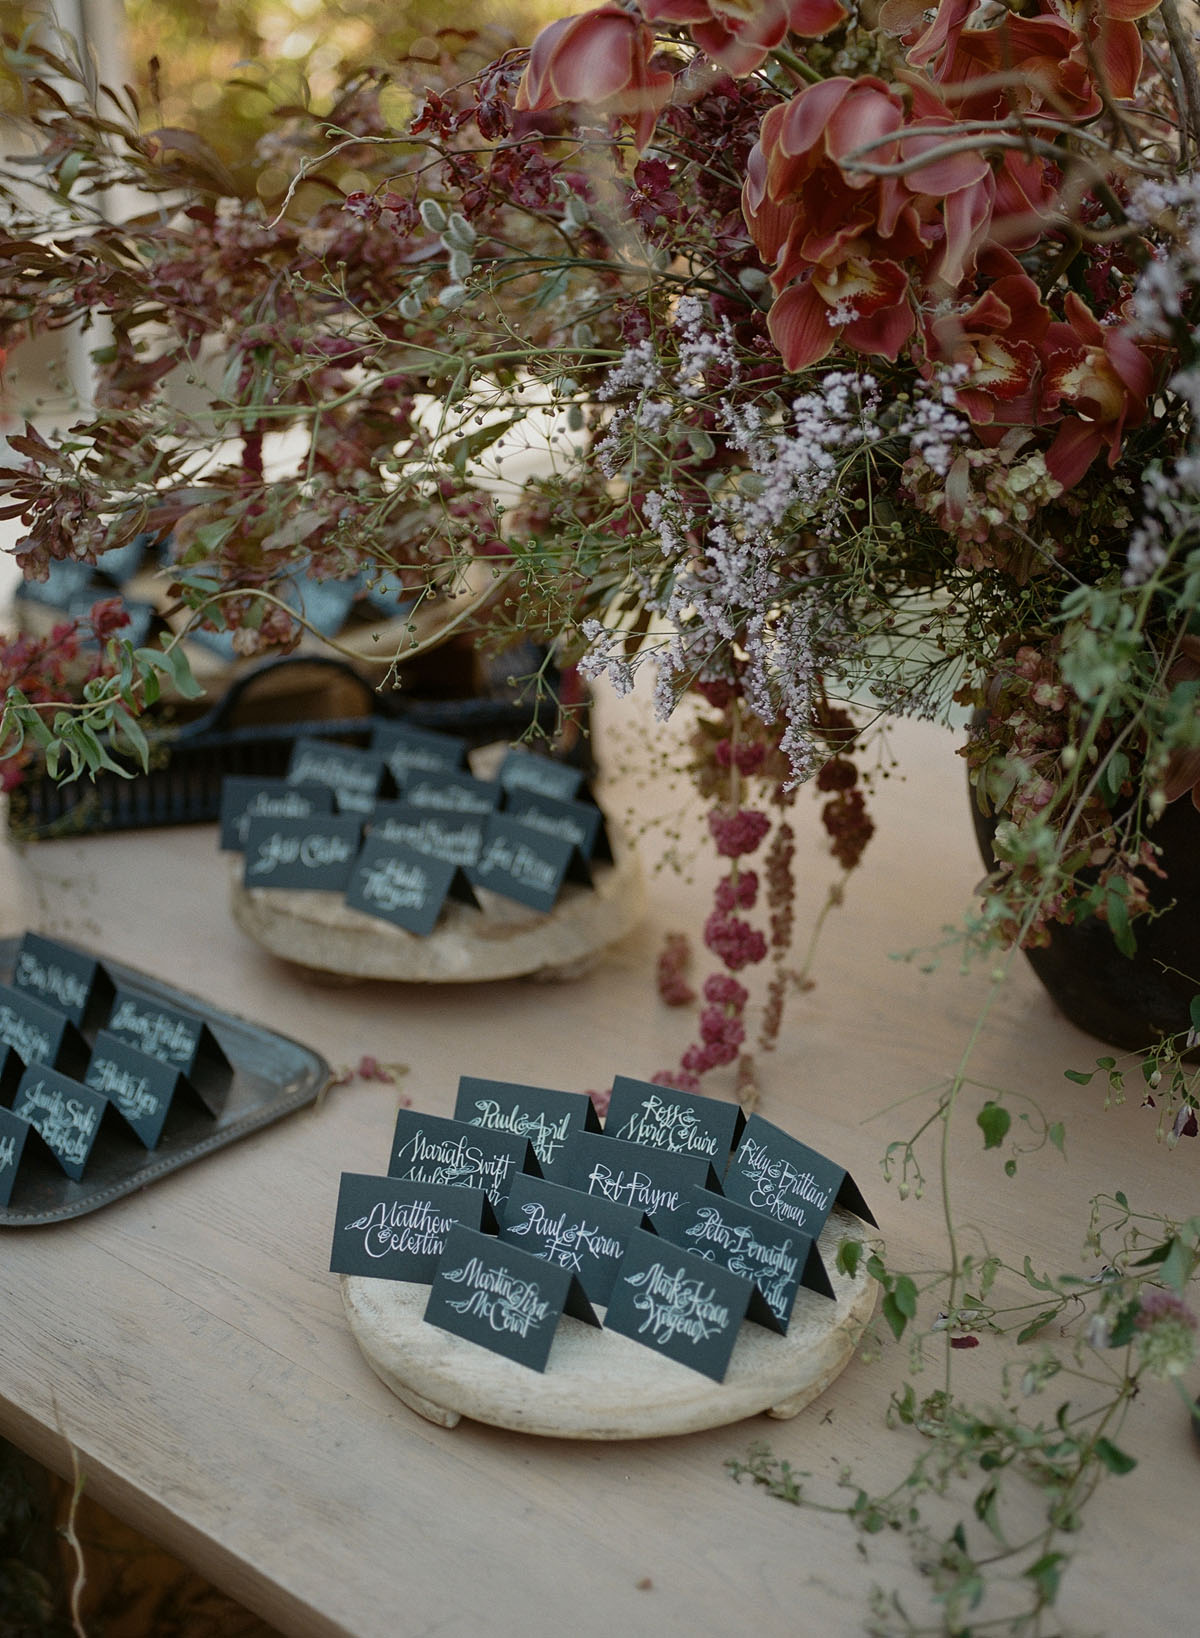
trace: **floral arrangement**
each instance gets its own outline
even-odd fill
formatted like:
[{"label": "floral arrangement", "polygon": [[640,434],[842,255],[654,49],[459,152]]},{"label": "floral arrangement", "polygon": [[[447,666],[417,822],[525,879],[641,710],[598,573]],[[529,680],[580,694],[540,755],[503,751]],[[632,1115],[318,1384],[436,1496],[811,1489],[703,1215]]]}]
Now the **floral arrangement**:
[{"label": "floral arrangement", "polygon": [[[692,768],[726,872],[702,936],[718,967],[705,982],[699,1040],[669,1077],[684,1086],[723,1063],[751,1085],[742,970],[770,963],[758,1044],[769,1047],[793,985],[790,803],[812,782],[838,866],[852,870],[869,838],[870,735],[889,713],[976,713],[965,751],[980,803],[999,816],[981,936],[1036,944],[1053,921],[1098,914],[1129,949],[1157,862],[1152,822],[1196,783],[1200,670],[1194,444],[1197,230],[1190,164],[1200,142],[1200,81],[1174,0],[1034,0],[1022,8],[944,0],[932,14],[907,0],[851,8],[836,0],[641,0],[551,22],[526,53],[444,31],[439,54],[356,75],[324,114],[296,105],[277,111],[250,165],[234,166],[194,133],[157,127],[128,89],[69,104],[55,87],[83,75],[67,58],[10,40],[5,61],[23,87],[34,139],[8,189],[9,239],[0,252],[1,340],[82,323],[97,335],[95,404],[54,444],[31,430],[10,440],[23,462],[0,474],[6,514],[24,520],[17,558],[35,579],[57,559],[90,561],[141,532],[169,541],[172,590],[192,621],[229,629],[243,654],[293,646],[306,622],[282,588],[290,578],[392,573],[419,599],[453,599],[484,566],[480,627],[489,641],[535,631],[584,674],[626,691],[649,662],[662,717],[687,694],[703,699]],[[165,665],[159,651],[123,644],[108,615],[83,699],[31,684],[21,644],[4,657],[9,752],[51,742],[76,772],[108,754],[101,734],[137,718]],[[660,973],[666,999],[692,998],[677,945]],[[133,187],[152,209],[119,219],[111,191]]]}]

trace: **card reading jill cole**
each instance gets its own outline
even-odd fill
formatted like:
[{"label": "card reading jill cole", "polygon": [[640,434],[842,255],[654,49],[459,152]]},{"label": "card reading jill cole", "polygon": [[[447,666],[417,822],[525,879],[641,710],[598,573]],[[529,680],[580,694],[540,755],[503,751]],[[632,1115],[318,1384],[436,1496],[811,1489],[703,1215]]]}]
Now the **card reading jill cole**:
[{"label": "card reading jill cole", "polygon": [[815,1242],[810,1236],[761,1212],[726,1198],[715,1198],[707,1191],[692,1190],[689,1211],[674,1219],[669,1227],[672,1242],[695,1254],[717,1262],[735,1274],[753,1281],[768,1307],[764,1316],[752,1303],[748,1316],[786,1335],[799,1285],[831,1299],[836,1296]]},{"label": "card reading jill cole", "polygon": [[668,1233],[667,1223],[686,1208],[688,1193],[693,1187],[711,1190],[719,1196],[721,1186],[710,1162],[701,1156],[675,1154],[587,1132],[572,1134],[554,1181],[645,1212],[658,1232]]},{"label": "card reading jill cole", "polygon": [[13,987],[30,994],[52,1008],[65,1013],[79,1029],[93,1028],[107,1015],[114,990],[111,978],[97,959],[34,932],[26,932],[16,952],[12,978]]},{"label": "card reading jill cole", "polygon": [[354,863],[344,898],[348,906],[397,925],[417,936],[428,936],[433,930],[447,897],[478,909],[478,901],[462,869],[397,842],[372,835],[365,842]]},{"label": "card reading jill cole", "polygon": [[650,1229],[649,1219],[636,1208],[617,1204],[597,1195],[585,1195],[581,1191],[522,1174],[515,1178],[500,1227],[500,1238],[577,1275],[590,1302],[606,1305],[633,1229]]},{"label": "card reading jill cole", "polygon": [[737,1336],[755,1289],[750,1281],[642,1231],[634,1231],[615,1281],[605,1318],[605,1326],[718,1382],[724,1380]]},{"label": "card reading jill cole", "polygon": [[491,1237],[459,1225],[450,1231],[432,1286],[424,1317],[428,1322],[539,1372],[544,1372],[557,1325],[564,1312],[596,1328],[599,1322],[574,1274]]},{"label": "card reading jill cole", "polygon": [[212,1032],[201,1018],[164,1004],[132,990],[118,988],[107,1027],[108,1031],[151,1057],[156,1057],[175,1067],[187,1078],[211,1113],[220,1114],[233,1077],[232,1066]]},{"label": "card reading jill cole", "polygon": [[495,1232],[496,1218],[485,1193],[444,1185],[415,1183],[365,1174],[343,1173],[341,1177],[330,1265],[334,1273],[430,1284],[450,1230],[457,1222],[486,1233]]},{"label": "card reading jill cole", "polygon": [[852,1177],[842,1168],[757,1115],[750,1116],[725,1178],[725,1194],[796,1228],[817,1239],[835,1202],[875,1227],[875,1221]]},{"label": "card reading jill cole", "polygon": [[621,1076],[615,1076],[604,1131],[612,1137],[677,1153],[698,1154],[710,1159],[719,1177],[723,1173],[731,1151],[745,1125],[745,1116],[739,1105]]},{"label": "card reading jill cole", "polygon": [[397,1116],[388,1171],[388,1176],[413,1182],[446,1184],[458,1187],[484,1190],[499,1214],[508,1196],[514,1176],[524,1170],[540,1177],[540,1168],[528,1139],[507,1132],[489,1132],[446,1117],[424,1115],[412,1109],[401,1109]]},{"label": "card reading jill cole", "polygon": [[456,1119],[490,1130],[506,1131],[530,1139],[544,1175],[550,1176],[573,1131],[600,1132],[600,1122],[591,1098],[583,1094],[464,1076],[460,1078],[454,1113]]}]

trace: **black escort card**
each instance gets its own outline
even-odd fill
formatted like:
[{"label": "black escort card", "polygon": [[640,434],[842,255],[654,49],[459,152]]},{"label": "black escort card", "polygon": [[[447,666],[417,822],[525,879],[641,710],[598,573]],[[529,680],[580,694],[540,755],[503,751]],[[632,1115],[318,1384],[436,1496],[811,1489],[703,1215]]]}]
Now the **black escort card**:
[{"label": "black escort card", "polygon": [[290,784],[316,784],[330,788],[334,794],[339,812],[363,814],[369,812],[379,797],[390,792],[391,782],[383,756],[379,752],[318,739],[301,737],[295,740],[285,779]]},{"label": "black escort card", "polygon": [[612,1137],[677,1153],[702,1155],[711,1160],[719,1177],[723,1174],[729,1155],[746,1123],[740,1105],[622,1076],[615,1076],[604,1131]]},{"label": "black escort card", "polygon": [[0,1107],[0,1207],[8,1206],[19,1176],[23,1183],[35,1183],[50,1177],[61,1178],[61,1169],[52,1151],[30,1121],[15,1114],[6,1108]]},{"label": "black escort card", "polygon": [[845,1170],[762,1118],[753,1114],[745,1127],[725,1178],[725,1195],[797,1228],[816,1240],[835,1202],[874,1226],[875,1222],[858,1188]]},{"label": "black escort card", "polygon": [[342,1173],[330,1262],[330,1272],[430,1284],[450,1230],[458,1222],[487,1234],[496,1231],[496,1218],[486,1194],[445,1185],[423,1184],[364,1174]]},{"label": "black escort card", "polygon": [[13,1114],[27,1120],[40,1134],[64,1172],[73,1179],[80,1180],[103,1124],[111,1125],[118,1119],[107,1098],[45,1064],[33,1063],[27,1067],[14,1097]]},{"label": "black escort card", "polygon": [[480,815],[486,817],[497,809],[502,794],[498,783],[479,779],[468,773],[446,769],[414,773],[404,783],[401,790],[401,799],[411,807],[434,809],[447,813]]},{"label": "black escort card", "polygon": [[584,771],[562,762],[530,752],[513,749],[505,755],[498,774],[499,783],[506,792],[528,791],[567,802],[576,796],[584,782]]},{"label": "black escort card", "polygon": [[345,892],[347,906],[388,921],[420,936],[431,934],[447,897],[479,909],[478,901],[462,868],[373,834],[368,837],[356,859]]},{"label": "black escort card", "polygon": [[723,1381],[738,1333],[755,1293],[754,1284],[713,1263],[664,1242],[658,1236],[634,1230],[618,1273],[605,1317],[605,1326],[718,1382]]},{"label": "black escort card", "polygon": [[475,864],[483,843],[485,816],[416,808],[404,801],[378,803],[367,821],[367,836],[403,844],[426,855],[463,867]]},{"label": "black escort card", "polygon": [[282,778],[273,779],[244,776],[227,776],[222,780],[220,810],[220,849],[226,851],[244,851],[250,822],[254,818],[288,819],[309,817],[315,814],[332,814],[334,810],[334,795],[331,787],[314,784],[293,784]]},{"label": "black escort card", "polygon": [[108,1031],[148,1055],[165,1061],[183,1074],[212,1114],[219,1114],[234,1076],[232,1066],[207,1024],[196,1016],[168,1006],[132,990],[119,987],[107,1025]]},{"label": "black escort card", "polygon": [[544,1372],[559,1319],[566,1312],[596,1328],[600,1324],[576,1276],[512,1246],[461,1225],[451,1230],[432,1285],[424,1317],[428,1322],[539,1372]]},{"label": "black escort card", "polygon": [[361,842],[361,819],[351,814],[317,814],[307,818],[252,819],[247,828],[243,882],[247,888],[258,887],[343,892],[348,882]]},{"label": "black escort card", "polygon": [[577,1190],[522,1174],[515,1178],[500,1227],[500,1240],[518,1245],[540,1259],[561,1266],[577,1276],[588,1299],[594,1304],[606,1305],[633,1229],[651,1229],[649,1218],[636,1208],[617,1204],[596,1195],[586,1195]]},{"label": "black escort card", "polygon": [[506,1131],[530,1139],[544,1175],[551,1176],[571,1134],[576,1131],[600,1132],[600,1121],[588,1095],[465,1076],[460,1077],[454,1115],[456,1119],[491,1130]]},{"label": "black escort card", "polygon": [[702,1156],[675,1154],[588,1132],[572,1133],[555,1176],[556,1182],[645,1212],[658,1232],[669,1235],[671,1221],[686,1211],[692,1188],[709,1189],[720,1196],[720,1181],[710,1162]]},{"label": "black escort card", "polygon": [[507,1132],[490,1132],[447,1117],[424,1115],[410,1109],[401,1109],[397,1116],[388,1171],[390,1177],[421,1183],[439,1183],[485,1191],[499,1215],[511,1189],[513,1177],[524,1170],[540,1177],[540,1168],[528,1139]]},{"label": "black escort card", "polygon": [[179,1114],[181,1106],[206,1107],[193,1086],[176,1066],[133,1047],[123,1038],[107,1030],[97,1033],[84,1083],[108,1098],[147,1149],[155,1148],[162,1137],[172,1110]]},{"label": "black escort card", "polygon": [[71,1076],[81,1075],[86,1066],[88,1055],[87,1044],[74,1024],[65,1012],[49,1006],[28,992],[0,984],[0,1042],[13,1048],[26,1066],[35,1061],[49,1065]]},{"label": "black escort card", "polygon": [[387,765],[398,785],[402,785],[414,775],[448,769],[461,769],[466,766],[467,742],[455,736],[387,720],[375,722],[372,727],[371,747],[383,754]]},{"label": "black escort card", "polygon": [[525,826],[569,842],[578,848],[584,859],[589,861],[612,862],[611,846],[600,808],[590,803],[552,798],[536,792],[517,788],[506,792],[503,811],[510,817]]},{"label": "black escort card", "polygon": [[752,1281],[768,1307],[764,1316],[752,1302],[748,1316],[786,1335],[797,1291],[801,1285],[831,1299],[836,1296],[816,1244],[810,1236],[752,1208],[726,1198],[714,1198],[708,1191],[694,1190],[690,1198],[690,1209],[670,1223],[670,1239],[682,1248],[719,1264],[735,1274]]},{"label": "black escort card", "polygon": [[589,887],[593,884],[586,862],[574,844],[531,830],[500,813],[489,817],[479,861],[467,873],[474,884],[538,910],[547,912],[553,909],[565,880]]},{"label": "black escort card", "polygon": [[64,1012],[79,1029],[92,1028],[108,1014],[114,989],[112,980],[100,963],[93,958],[37,933],[26,931],[16,952],[12,977],[12,987],[32,995],[55,1010]]}]

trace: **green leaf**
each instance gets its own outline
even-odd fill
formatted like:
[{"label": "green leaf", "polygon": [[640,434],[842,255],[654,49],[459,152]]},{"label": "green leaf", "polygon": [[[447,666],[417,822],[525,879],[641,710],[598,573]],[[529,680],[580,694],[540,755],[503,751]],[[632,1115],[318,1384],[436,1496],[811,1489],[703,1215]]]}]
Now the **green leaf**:
[{"label": "green leaf", "polygon": [[1058,1316],[1060,1311],[1057,1307],[1042,1311],[1023,1327],[1017,1336],[1017,1343],[1021,1344],[1031,1340],[1049,1323]]},{"label": "green leaf", "polygon": [[860,1263],[863,1249],[862,1241],[847,1237],[840,1241],[836,1252],[835,1265],[837,1270],[851,1278],[856,1276]]},{"label": "green leaf", "polygon": [[1095,1071],[1088,1072],[1084,1072],[1073,1070],[1068,1070],[1064,1072],[1066,1078],[1077,1084],[1084,1086],[1088,1085],[1094,1077]]},{"label": "green leaf", "polygon": [[1136,952],[1136,940],[1133,933],[1127,906],[1122,895],[1110,890],[1106,897],[1107,917],[1114,941],[1121,954],[1131,958]]},{"label": "green leaf", "polygon": [[1026,1255],[1024,1261],[1024,1276],[1028,1284],[1036,1290],[1051,1291],[1053,1287],[1051,1280],[1045,1276],[1038,1277],[1034,1272],[1030,1257]]},{"label": "green leaf", "polygon": [[900,1341],[907,1326],[909,1316],[902,1311],[896,1301],[894,1293],[888,1292],[884,1296],[881,1306],[881,1310],[884,1318],[896,1339]]},{"label": "green leaf", "polygon": [[126,741],[143,771],[147,771],[149,766],[149,745],[145,732],[135,718],[121,706],[114,706],[112,713],[114,732]]},{"label": "green leaf", "polygon": [[204,688],[193,678],[187,658],[181,646],[167,647],[159,658],[163,669],[169,674],[173,685],[183,699],[196,699],[203,696]]},{"label": "green leaf", "polygon": [[1181,1295],[1186,1287],[1191,1271],[1191,1258],[1180,1238],[1176,1235],[1171,1242],[1170,1249],[1162,1265],[1160,1276],[1164,1283]]},{"label": "green leaf", "polygon": [[903,1275],[897,1278],[892,1293],[896,1306],[907,1318],[914,1318],[917,1311],[918,1292],[914,1282],[909,1276]]},{"label": "green leaf", "polygon": [[1011,1126],[1011,1116],[1002,1106],[989,1099],[983,1106],[975,1119],[983,1134],[985,1149],[993,1149],[1001,1145]]},{"label": "green leaf", "polygon": [[1118,1475],[1127,1474],[1137,1466],[1137,1459],[1122,1450],[1102,1435],[1095,1442],[1093,1449],[1095,1456],[1109,1472]]},{"label": "green leaf", "polygon": [[1067,1561],[1066,1555],[1058,1552],[1051,1552],[1042,1556],[1024,1572],[1026,1577],[1035,1583],[1042,1600],[1045,1604],[1052,1604],[1056,1599],[1060,1584],[1062,1571]]},{"label": "green leaf", "polygon": [[1065,1157],[1065,1128],[1063,1122],[1054,1122],[1047,1127],[1047,1137],[1051,1144]]}]

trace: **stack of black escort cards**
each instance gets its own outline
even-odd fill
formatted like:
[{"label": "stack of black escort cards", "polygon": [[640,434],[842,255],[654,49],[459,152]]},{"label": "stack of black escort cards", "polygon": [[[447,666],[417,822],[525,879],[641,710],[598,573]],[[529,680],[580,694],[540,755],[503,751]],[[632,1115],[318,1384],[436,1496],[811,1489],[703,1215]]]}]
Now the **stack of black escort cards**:
[{"label": "stack of black escort cards", "polygon": [[566,882],[592,887],[591,863],[613,858],[601,811],[582,789],[584,772],[549,757],[514,749],[505,756],[495,780],[478,779],[467,769],[467,742],[459,737],[388,721],[374,723],[370,748],[357,748],[315,738],[297,739],[285,777],[277,779],[227,778],[222,787],[221,848],[244,853],[243,884],[248,888],[340,892],[348,906],[424,937],[432,932],[447,900],[480,908],[475,889],[485,889],[545,913],[553,909]]},{"label": "stack of black escort cards", "polygon": [[0,986],[0,1206],[7,1206],[26,1184],[36,1185],[52,1174],[82,1181],[100,1150],[153,1150],[181,1121],[194,1121],[197,1110],[217,1120],[233,1078],[233,1067],[203,1018],[114,981],[102,963],[64,944],[28,931],[16,949],[11,984]]},{"label": "stack of black escort cards", "polygon": [[828,1300],[835,1295],[816,1242],[835,1203],[874,1223],[861,1193],[846,1171],[756,1115],[747,1119],[738,1105],[617,1076],[604,1128],[586,1094],[463,1077],[453,1119],[399,1111],[386,1176],[345,1173],[341,1178],[330,1271],[430,1285],[424,1320],[538,1371],[545,1371],[559,1317],[565,1312],[590,1324],[611,1330],[722,1382],[743,1319],[785,1336],[800,1287]]}]

